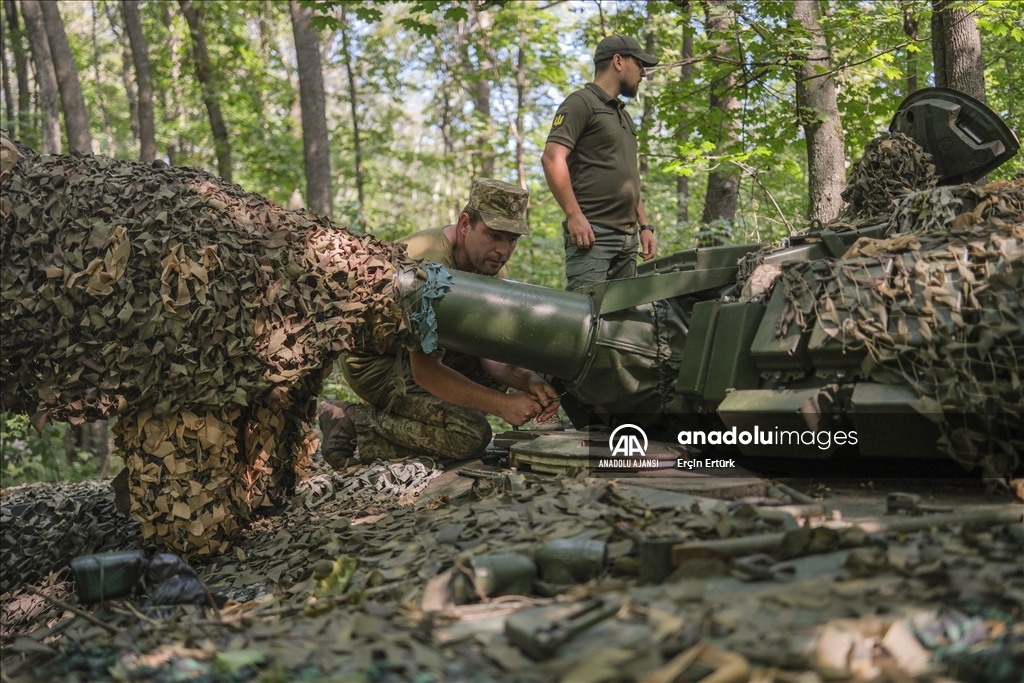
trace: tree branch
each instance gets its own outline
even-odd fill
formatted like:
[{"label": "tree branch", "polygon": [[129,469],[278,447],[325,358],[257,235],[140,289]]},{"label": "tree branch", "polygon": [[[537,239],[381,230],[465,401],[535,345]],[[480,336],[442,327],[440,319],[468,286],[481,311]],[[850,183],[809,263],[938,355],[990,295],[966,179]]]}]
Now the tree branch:
[{"label": "tree branch", "polygon": [[724,160],[734,165],[739,168],[744,176],[749,176],[759,187],[768,199],[787,228],[791,236],[797,233],[797,231],[786,217],[778,204],[772,195],[760,180],[759,175],[759,169],[735,160],[728,159]]},{"label": "tree branch", "polygon": [[83,618],[97,626],[104,628],[112,633],[116,634],[120,631],[115,627],[102,621],[94,615],[81,609],[68,604],[41,591],[32,586],[26,586],[26,590],[30,593],[38,596],[57,607],[73,613]]}]

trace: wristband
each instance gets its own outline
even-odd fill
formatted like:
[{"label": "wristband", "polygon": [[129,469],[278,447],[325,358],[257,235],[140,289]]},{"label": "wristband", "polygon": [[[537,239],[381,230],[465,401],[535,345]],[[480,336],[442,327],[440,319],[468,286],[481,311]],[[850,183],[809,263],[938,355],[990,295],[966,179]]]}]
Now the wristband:
[{"label": "wristband", "polygon": [[652,232],[652,234],[654,233],[654,229],[651,225],[647,224],[642,224],[644,225],[640,225],[639,229],[641,232],[646,230]]}]

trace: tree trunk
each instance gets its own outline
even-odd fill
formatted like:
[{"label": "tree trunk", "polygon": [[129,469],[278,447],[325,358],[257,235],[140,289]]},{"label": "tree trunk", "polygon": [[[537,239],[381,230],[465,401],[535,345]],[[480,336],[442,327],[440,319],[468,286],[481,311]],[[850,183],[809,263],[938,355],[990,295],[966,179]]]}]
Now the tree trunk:
[{"label": "tree trunk", "polygon": [[104,6],[112,32],[117,42],[122,45],[121,66],[122,83],[124,87],[129,108],[129,120],[133,138],[137,143],[140,139],[139,114],[135,82],[132,72],[132,65],[133,59],[131,53],[130,42],[125,31],[120,30],[115,18],[118,13],[112,4],[104,2]]},{"label": "tree trunk", "polygon": [[131,53],[130,42],[126,39],[122,41],[121,68],[122,81],[129,106],[130,126],[134,140],[141,145],[141,138],[137,89],[133,72],[133,57]]},{"label": "tree trunk", "polygon": [[[181,63],[176,57],[179,52],[179,40],[177,34],[174,30],[174,22],[172,14],[169,10],[169,5],[165,3],[161,7],[161,22],[167,31],[171,66],[171,92],[169,98],[166,90],[160,89],[164,113],[164,125],[178,131],[177,123],[181,115],[180,111],[182,99],[181,82]],[[177,166],[178,152],[183,146],[179,135],[169,136],[166,151],[170,166]]]},{"label": "tree trunk", "polygon": [[[693,57],[693,36],[689,26],[690,12],[688,7],[683,24],[682,64],[680,68],[680,80],[683,90],[692,82],[693,64],[687,61]],[[689,215],[688,208],[690,192],[688,176],[678,175],[676,183],[676,197],[677,205],[676,217],[677,227],[681,229],[689,223]],[[689,132],[685,126],[688,110],[687,100],[685,96],[680,98],[680,123],[677,131],[677,135],[681,142],[688,139]]]},{"label": "tree trunk", "polygon": [[796,81],[797,117],[804,131],[807,147],[809,186],[808,219],[826,222],[833,219],[838,213],[842,205],[841,193],[845,186],[845,170],[844,137],[837,102],[834,78],[831,73],[830,58],[823,30],[819,22],[820,12],[818,0],[795,0],[792,19],[801,23],[810,34],[814,45],[806,54],[804,63],[797,68]]},{"label": "tree trunk", "polygon": [[526,101],[526,87],[527,83],[525,66],[526,56],[526,41],[525,28],[523,24],[523,13],[527,8],[520,7],[519,20],[517,24],[516,89],[516,112],[514,136],[516,141],[516,166],[518,186],[522,189],[527,189],[525,158],[525,144],[523,132]]},{"label": "tree trunk", "polygon": [[155,124],[154,115],[153,92],[148,47],[143,33],[138,0],[121,0],[121,12],[128,36],[135,69],[135,77],[138,93],[138,114],[140,146],[139,151],[139,160],[147,163],[156,159]]},{"label": "tree trunk", "polygon": [[364,174],[361,147],[357,92],[354,72],[352,67],[351,50],[348,37],[348,30],[347,13],[343,4],[341,11],[341,35],[343,56],[347,75],[353,135],[353,143],[355,159],[355,170],[358,204],[358,224],[363,232],[368,232],[368,226],[365,214],[364,189]]},{"label": "tree trunk", "polygon": [[[1006,115],[1005,120],[1012,121],[1017,120],[1017,97],[1009,97],[1006,102]],[[1005,69],[1007,76],[1007,82],[1011,83],[1016,81],[1016,77],[1012,76],[1016,72],[1016,68],[1012,65],[1015,63],[1009,54],[1003,56]]]},{"label": "tree trunk", "polygon": [[97,475],[102,478],[107,476],[109,465],[109,432],[107,420],[97,420],[93,422],[83,422],[77,425],[69,423],[65,425],[64,441],[65,457],[70,467],[73,465],[78,452],[86,452],[99,458],[99,464],[97,468]]},{"label": "tree trunk", "polygon": [[41,116],[41,153],[46,154],[59,154],[63,151],[60,130],[60,115],[58,85],[44,24],[39,0],[21,0],[22,14],[25,20],[33,62],[35,66],[38,94],[38,104]]},{"label": "tree trunk", "polygon": [[204,103],[209,117],[217,155],[218,173],[227,183],[232,181],[232,170],[231,147],[227,129],[220,107],[216,86],[213,81],[209,65],[209,59],[201,13],[191,0],[179,0],[179,4],[190,28],[196,72],[202,90]]},{"label": "tree trunk", "polygon": [[[478,116],[479,122],[482,128],[477,140],[477,144],[480,156],[480,176],[485,177],[493,177],[494,171],[495,153],[491,147],[491,116],[490,99],[492,87],[488,79],[481,77],[480,81],[476,84],[474,102],[474,108]],[[486,61],[481,66],[485,66],[490,70],[490,62]]]},{"label": "tree trunk", "polygon": [[476,70],[476,83],[473,89],[474,115],[478,122],[480,132],[477,138],[477,149],[480,156],[480,176],[489,178],[494,176],[495,153],[492,147],[492,115],[490,101],[492,90],[491,77],[492,79],[493,63],[487,43],[487,32],[493,25],[493,16],[488,11],[480,11],[476,13],[476,29],[480,34],[480,55]]},{"label": "tree trunk", "polygon": [[102,71],[100,67],[101,59],[97,36],[97,9],[95,0],[90,0],[90,14],[92,19],[91,26],[91,40],[94,54],[93,63],[98,100],[102,116],[106,155],[115,156],[115,146],[111,126],[109,112],[106,106],[103,91]]},{"label": "tree trunk", "polygon": [[[306,202],[309,207],[323,216],[332,217],[332,199],[333,199],[324,87],[318,33],[310,24],[312,10],[299,4],[299,0],[289,0],[298,67],[305,174],[306,178]],[[362,213],[362,200],[360,196],[360,208]]]},{"label": "tree trunk", "polygon": [[[644,92],[644,104],[641,119],[639,142],[639,169],[642,183],[646,178],[648,172],[649,152],[649,132],[653,118],[653,95],[649,92]],[[654,54],[655,46],[655,36],[653,30],[646,32],[645,41],[645,51],[649,54]],[[647,7],[647,19],[649,25],[651,18],[650,3]]]},{"label": "tree trunk", "polygon": [[13,131],[15,128],[15,109],[11,83],[10,73],[6,51],[6,42],[0,34],[0,67],[2,67],[2,86],[4,97],[4,103],[6,118],[5,127]]},{"label": "tree trunk", "polygon": [[[709,173],[702,220],[706,224],[718,219],[731,221],[735,216],[738,204],[739,183],[736,172],[719,167]],[[738,140],[737,123],[732,113],[741,107],[739,99],[734,96],[735,78],[734,72],[730,72],[716,84],[712,84],[710,92],[710,107],[721,111],[721,122],[716,145],[718,155],[727,152]],[[717,34],[729,28],[735,21],[735,14],[725,0],[712,0],[706,6],[706,32],[709,40],[716,39],[720,41],[715,48],[716,55],[728,57],[732,51],[730,45]]]},{"label": "tree trunk", "polygon": [[[906,87],[906,95],[908,96],[917,90],[918,59],[916,50],[907,49],[905,55]],[[918,30],[919,26],[917,17],[914,15],[912,6],[905,4],[903,12],[903,29],[906,36],[910,39],[916,41],[918,40]]]},{"label": "tree trunk", "polygon": [[256,10],[257,14],[260,40],[261,52],[264,58],[269,63],[271,58],[269,46],[271,42],[271,24],[273,20],[272,13],[273,11],[272,2],[266,1],[263,8]]},{"label": "tree trunk", "polygon": [[56,76],[64,115],[65,128],[70,148],[81,153],[92,153],[92,142],[89,126],[89,118],[81,88],[78,72],[65,31],[65,27],[56,2],[39,2],[47,35]]},{"label": "tree trunk", "polygon": [[72,465],[80,441],[82,429],[85,423],[77,425],[67,423],[64,427],[63,442],[65,458],[68,464]]},{"label": "tree trunk", "polygon": [[30,123],[30,100],[28,70],[22,38],[23,34],[19,27],[18,15],[15,0],[3,0],[5,14],[14,61],[18,93],[18,101],[16,137],[21,139],[23,143],[31,147],[38,144],[34,128]]},{"label": "tree trunk", "polygon": [[708,182],[702,218],[702,222],[706,224],[718,219],[730,221],[735,217],[738,205],[738,193],[739,185],[738,178],[734,175],[724,173],[716,170],[709,173]]},{"label": "tree trunk", "polygon": [[452,100],[451,85],[454,78],[454,67],[447,61],[447,56],[443,51],[443,46],[439,41],[435,41],[435,50],[441,53],[440,59],[441,83],[441,118],[440,127],[446,156],[454,155],[454,137],[452,127],[454,116],[454,109]]},{"label": "tree trunk", "polygon": [[936,86],[950,88],[968,94],[982,102],[986,101],[985,91],[984,70],[981,47],[981,40],[973,12],[960,8],[952,8],[952,0],[932,0],[932,49]]},{"label": "tree trunk", "polygon": [[97,474],[101,478],[106,478],[109,474],[110,457],[109,438],[109,425],[107,420],[98,420],[92,423],[92,444],[95,449],[94,453],[100,458]]}]

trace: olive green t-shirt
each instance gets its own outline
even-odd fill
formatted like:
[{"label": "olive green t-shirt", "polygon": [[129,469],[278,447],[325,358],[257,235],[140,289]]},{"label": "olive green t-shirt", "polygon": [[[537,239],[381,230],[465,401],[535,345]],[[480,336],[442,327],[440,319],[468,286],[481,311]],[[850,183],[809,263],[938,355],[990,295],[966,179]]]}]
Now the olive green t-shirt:
[{"label": "olive green t-shirt", "polygon": [[[361,399],[383,408],[391,391],[398,388],[398,382],[412,381],[408,363],[407,351],[401,350],[394,354],[350,353],[341,358],[341,367],[347,383]],[[407,255],[411,258],[421,258],[429,262],[439,263],[452,270],[458,270],[454,245],[444,233],[444,227],[425,229],[402,238],[398,242],[407,245]],[[479,368],[479,360],[460,354],[449,354],[453,358],[445,357],[445,363],[464,374],[471,372],[473,363]],[[507,280],[509,272],[503,267],[496,276]]]},{"label": "olive green t-shirt", "polygon": [[610,96],[595,83],[588,83],[584,88],[569,95],[556,112],[547,141],[563,145],[571,149],[567,161],[573,193],[584,215],[590,222],[633,235],[638,228],[641,188],[637,157],[637,132],[633,121],[620,99]]}]

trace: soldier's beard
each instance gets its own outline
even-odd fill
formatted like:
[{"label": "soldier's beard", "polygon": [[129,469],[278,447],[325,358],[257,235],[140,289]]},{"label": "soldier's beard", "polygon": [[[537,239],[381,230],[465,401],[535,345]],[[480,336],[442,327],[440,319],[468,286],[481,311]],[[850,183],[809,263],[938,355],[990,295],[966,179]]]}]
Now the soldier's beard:
[{"label": "soldier's beard", "polygon": [[627,98],[633,98],[637,96],[638,92],[639,82],[635,83],[631,83],[624,79],[620,84],[620,95],[621,95]]}]

